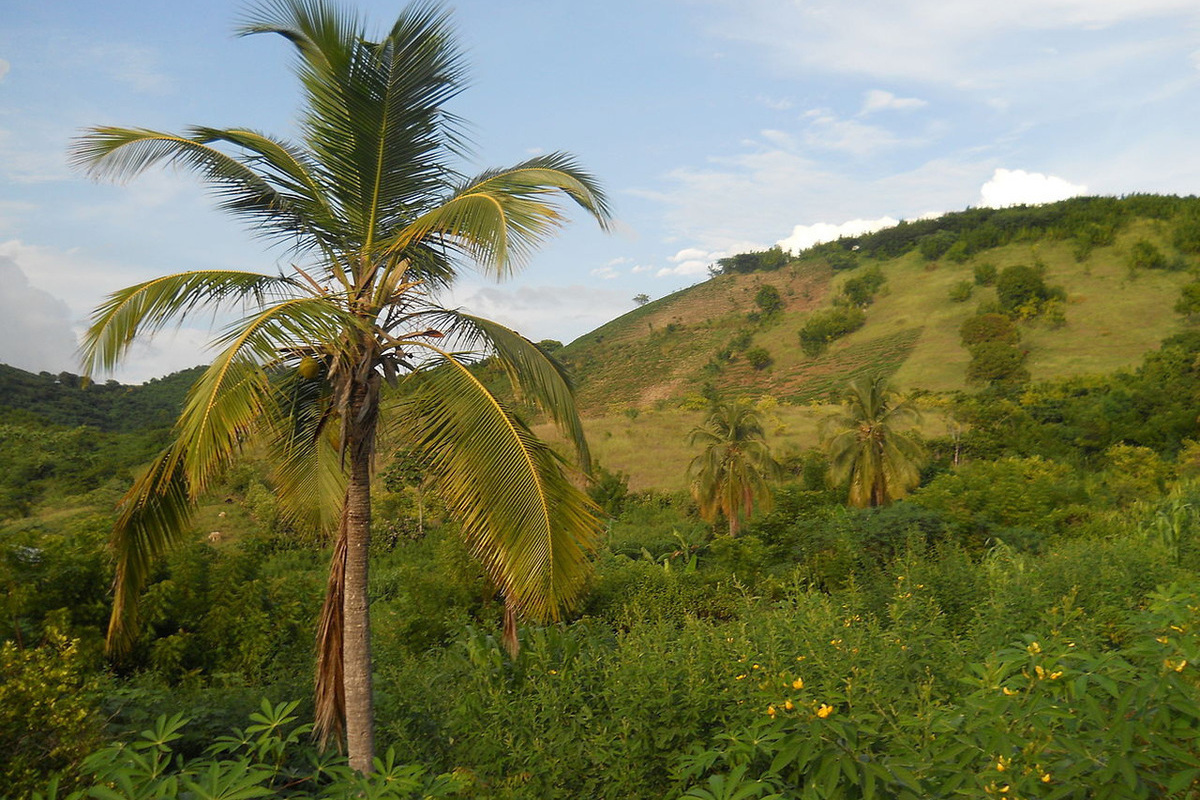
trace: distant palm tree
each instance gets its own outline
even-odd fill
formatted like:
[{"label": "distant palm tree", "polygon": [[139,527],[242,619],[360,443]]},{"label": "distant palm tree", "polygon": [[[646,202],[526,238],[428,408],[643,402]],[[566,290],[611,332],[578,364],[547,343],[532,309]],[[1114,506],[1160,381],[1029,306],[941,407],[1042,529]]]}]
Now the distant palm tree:
[{"label": "distant palm tree", "polygon": [[223,209],[249,222],[256,232],[289,246],[296,259],[293,274],[265,275],[224,269],[169,274],[116,292],[96,310],[83,346],[86,372],[115,367],[133,341],[206,306],[231,303],[247,312],[215,341],[220,354],[192,388],[169,446],[125,496],[112,540],[116,556],[115,598],[108,636],[110,651],[126,650],[136,638],[136,602],[157,556],[184,537],[196,502],[251,438],[271,444],[278,497],[290,514],[334,533],[333,557],[318,636],[317,728],[323,740],[345,734],[352,767],[365,772],[372,767],[373,727],[367,577],[373,455],[381,432],[423,459],[468,542],[503,594],[509,613],[553,619],[579,596],[602,527],[587,496],[564,474],[561,461],[467,367],[482,353],[502,365],[514,384],[558,422],[587,464],[587,454],[570,384],[561,367],[527,339],[495,323],[441,307],[433,292],[452,283],[464,257],[494,276],[505,276],[564,219],[556,200],[569,199],[607,227],[609,208],[595,180],[564,154],[551,154],[465,180],[452,168],[463,147],[456,119],[444,106],[460,90],[463,67],[445,11],[420,3],[405,9],[380,41],[372,41],[357,18],[320,0],[273,0],[262,5],[242,33],[278,33],[294,45],[306,103],[298,144],[245,129],[192,128],[181,134],[107,127],[90,129],[74,146],[74,162],[94,176],[125,180],[159,164],[188,168],[213,188]]},{"label": "distant palm tree", "polygon": [[924,448],[904,430],[919,422],[919,413],[909,402],[900,400],[888,387],[886,378],[861,378],[851,384],[846,395],[842,412],[824,420],[822,430],[830,465],[830,481],[834,486],[849,482],[849,504],[858,507],[884,506],[905,495],[919,484],[920,470],[926,460]]},{"label": "distant palm tree", "polygon": [[703,445],[704,451],[694,458],[688,470],[692,494],[704,519],[712,524],[721,513],[728,519],[730,537],[737,537],[743,520],[752,517],[756,502],[761,510],[769,509],[772,499],[769,481],[778,475],[779,467],[771,456],[765,441],[761,420],[756,410],[747,401],[723,401],[713,407],[703,425],[695,428],[689,433],[689,445]]}]

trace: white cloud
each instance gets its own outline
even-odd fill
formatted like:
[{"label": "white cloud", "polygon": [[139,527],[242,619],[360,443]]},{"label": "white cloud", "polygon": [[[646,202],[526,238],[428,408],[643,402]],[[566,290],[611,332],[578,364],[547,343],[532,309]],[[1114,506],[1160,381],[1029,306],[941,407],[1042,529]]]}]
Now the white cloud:
[{"label": "white cloud", "polygon": [[855,120],[839,119],[836,115],[824,110],[813,110],[804,115],[810,120],[804,134],[804,143],[811,147],[846,152],[858,156],[866,156],[902,144],[900,140],[889,131],[881,127],[862,123]]},{"label": "white cloud", "polygon": [[598,268],[592,269],[589,274],[594,277],[598,277],[607,280],[618,278],[621,273],[610,266],[605,266]]},{"label": "white cloud", "polygon": [[1017,170],[997,168],[991,179],[984,184],[981,190],[981,206],[997,208],[1024,204],[1029,205],[1053,202],[1088,193],[1085,185],[1075,185],[1059,177]]},{"label": "white cloud", "polygon": [[1165,18],[1173,19],[1176,41],[1187,41],[1200,10],[1192,0],[1146,0],[1134,4],[1125,0],[1011,0],[1001,3],[979,0],[946,3],[941,0],[910,0],[900,3],[848,3],[841,0],[808,0],[802,4],[789,0],[717,0],[726,11],[713,20],[709,29],[716,37],[740,40],[765,53],[780,67],[789,71],[826,71],[900,79],[910,79],[962,87],[1007,80],[1023,63],[1030,75],[1045,76],[1048,63],[1059,63],[1055,55],[1045,52],[1044,33],[1089,32],[1094,35],[1072,37],[1071,46],[1097,54],[1109,66],[1120,67],[1122,54],[1111,52],[1114,39],[1145,39],[1144,30],[1136,23]]},{"label": "white cloud", "polygon": [[475,283],[456,284],[440,301],[449,307],[460,307],[469,312],[504,324],[532,340],[551,339],[568,342],[594,329],[629,310],[628,290],[601,289],[579,286],[532,285],[505,287]]},{"label": "white cloud", "polygon": [[[668,258],[675,266],[661,268],[656,273],[656,277],[675,276],[695,276],[707,274],[708,267],[719,259],[730,255],[730,250],[709,251],[693,247],[683,249]],[[747,246],[744,250],[751,250],[757,248]]]},{"label": "white cloud", "polygon": [[865,115],[884,110],[898,110],[902,111],[922,108],[928,105],[927,101],[917,98],[902,98],[883,90],[874,89],[866,92],[860,115]]},{"label": "white cloud", "polygon": [[782,111],[790,110],[794,105],[792,101],[787,98],[777,98],[765,95],[759,95],[757,98],[758,102],[771,110]]},{"label": "white cloud", "polygon": [[893,226],[898,224],[899,220],[887,216],[874,220],[856,219],[838,224],[821,222],[808,225],[796,225],[789,236],[779,241],[778,245],[786,251],[797,253],[819,243],[832,241],[844,236],[855,236]]},{"label": "white cloud", "polygon": [[65,302],[51,294],[33,286],[18,263],[10,257],[0,255],[0,285],[5,286],[0,296],[0,362],[29,371],[77,371],[76,342],[70,310]]},{"label": "white cloud", "polygon": [[639,274],[643,273],[648,272],[654,269],[652,266],[640,264],[635,266],[630,270],[634,274]]}]

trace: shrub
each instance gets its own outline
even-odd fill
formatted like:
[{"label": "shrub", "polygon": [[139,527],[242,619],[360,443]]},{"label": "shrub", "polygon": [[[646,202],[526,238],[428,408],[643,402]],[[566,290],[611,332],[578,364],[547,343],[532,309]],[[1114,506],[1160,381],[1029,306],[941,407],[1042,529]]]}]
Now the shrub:
[{"label": "shrub", "polygon": [[1010,317],[997,313],[986,313],[976,315],[965,320],[960,328],[960,335],[963,345],[969,348],[987,342],[998,342],[1013,345],[1019,342],[1020,336],[1016,326]]},{"label": "shrub", "polygon": [[990,286],[994,284],[997,276],[997,268],[993,263],[987,262],[975,265],[973,272],[974,280],[975,284],[982,286]]},{"label": "shrub", "polygon": [[52,774],[59,774],[58,782],[69,787],[79,781],[84,757],[102,742],[102,726],[95,700],[97,680],[87,675],[78,651],[79,640],[70,640],[55,628],[47,632],[45,644],[37,648],[23,650],[6,641],[0,649],[0,773],[3,777],[6,796],[13,797],[24,795],[45,783]]},{"label": "shrub", "polygon": [[773,364],[773,359],[768,351],[762,347],[749,348],[745,353],[745,357],[754,369],[760,371],[765,369]]},{"label": "shrub", "polygon": [[865,322],[865,314],[860,308],[853,306],[845,306],[814,313],[800,330],[799,335],[802,350],[811,357],[816,357],[822,353],[829,343],[862,327]]},{"label": "shrub", "polygon": [[1200,281],[1186,284],[1181,288],[1181,295],[1174,307],[1175,312],[1185,316],[1192,316],[1200,313]]},{"label": "shrub", "polygon": [[970,347],[971,359],[967,369],[966,378],[969,383],[997,385],[1021,383],[1028,381],[1030,376],[1024,365],[1027,356],[1026,351],[1005,342],[990,341]]},{"label": "shrub", "polygon": [[[343,757],[318,755],[307,742],[312,725],[295,725],[296,702],[273,706],[264,699],[260,711],[250,716],[251,725],[217,738],[200,758],[190,758],[175,752],[174,746],[187,722],[181,714],[160,717],[152,728],[130,743],[116,743],[91,754],[83,764],[91,775],[89,792],[73,795],[68,800],[85,797],[121,797],[172,800],[179,798],[250,798],[279,795],[301,800],[323,797],[429,798],[454,796],[468,787],[470,780],[461,773],[430,775],[423,766],[398,764],[392,751],[376,759],[374,773],[364,776],[350,769]],[[50,786],[49,797],[56,797],[59,784],[57,780]],[[112,787],[122,787],[120,795]]]},{"label": "shrub", "polygon": [[763,284],[759,289],[755,297],[755,302],[764,315],[769,317],[775,314],[782,309],[783,303],[779,292],[777,288],[770,284]]},{"label": "shrub", "polygon": [[1051,295],[1041,275],[1035,268],[1027,265],[1013,265],[1000,272],[996,280],[997,296],[1002,308],[1008,313],[1013,314],[1023,307],[1031,305],[1037,306]]},{"label": "shrub", "polygon": [[957,234],[951,231],[942,230],[919,239],[918,249],[922,257],[929,261],[937,260],[951,248],[958,239]]},{"label": "shrub", "polygon": [[974,283],[969,280],[963,280],[953,285],[949,292],[949,297],[952,302],[960,303],[965,302],[970,299],[973,293]]},{"label": "shrub", "polygon": [[874,267],[848,280],[842,285],[841,296],[849,305],[864,307],[872,303],[875,295],[886,281],[879,267]]},{"label": "shrub", "polygon": [[1167,269],[1170,265],[1167,259],[1157,246],[1145,239],[1140,239],[1133,244],[1127,259],[1127,263],[1131,272],[1142,269]]}]

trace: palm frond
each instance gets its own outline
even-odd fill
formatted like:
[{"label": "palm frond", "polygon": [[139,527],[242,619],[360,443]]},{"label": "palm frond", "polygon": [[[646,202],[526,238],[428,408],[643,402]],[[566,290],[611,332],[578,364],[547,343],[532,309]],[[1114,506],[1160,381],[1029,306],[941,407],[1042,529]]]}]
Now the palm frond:
[{"label": "palm frond", "polygon": [[334,542],[325,596],[319,620],[316,642],[316,659],[314,679],[315,699],[313,734],[322,748],[326,747],[330,740],[335,740],[340,744],[344,741],[346,712],[344,678],[345,667],[343,658],[345,623],[344,604],[346,572],[347,536],[344,521]]},{"label": "palm frond", "polygon": [[173,321],[180,321],[199,306],[221,302],[250,301],[261,306],[272,295],[282,295],[296,288],[290,279],[247,272],[214,270],[177,273],[149,280],[113,293],[95,311],[81,347],[85,374],[90,375],[99,370],[111,370],[125,354],[136,337],[152,336]]},{"label": "palm frond", "polygon": [[194,499],[181,465],[179,445],[175,444],[161,453],[139,477],[123,497],[118,507],[118,515],[110,540],[110,546],[115,562],[113,607],[108,628],[106,647],[110,653],[118,655],[128,652],[136,639],[139,625],[138,612],[138,598],[149,579],[155,559],[179,542],[188,530],[194,506]]},{"label": "palm frond", "polygon": [[308,379],[293,370],[274,383],[260,425],[265,431],[270,452],[275,493],[285,518],[300,530],[316,530],[324,535],[332,532],[340,519],[346,484],[346,475],[339,445],[336,425],[330,424],[336,411],[329,385],[320,378]]},{"label": "palm frond", "polygon": [[305,141],[325,170],[325,177],[362,250],[371,252],[374,241],[436,201],[452,172],[447,159],[459,146],[456,120],[442,106],[462,88],[462,60],[454,45],[448,14],[434,4],[416,4],[403,11],[386,36],[378,43],[369,42],[356,18],[318,0],[283,0],[269,5],[243,31],[247,33],[271,32],[283,35],[296,45],[299,55],[298,72],[307,93],[307,113],[303,123]]},{"label": "palm frond", "polygon": [[509,603],[523,615],[537,619],[554,619],[577,601],[590,568],[589,558],[603,530],[594,505],[565,475],[559,458],[536,438],[463,365],[444,352],[442,366],[410,375],[402,385],[403,396],[392,417],[398,436],[428,462],[444,500],[461,526],[465,538]]},{"label": "palm frond", "polygon": [[234,324],[217,344],[224,348],[190,391],[175,430],[186,454],[185,467],[193,492],[203,491],[213,476],[223,469],[252,430],[266,420],[271,391],[267,373],[263,365],[279,361],[282,353],[297,348],[314,348],[338,338],[359,324],[356,318],[325,298],[307,297],[283,301]]},{"label": "palm frond", "polygon": [[502,277],[512,274],[535,248],[562,225],[565,220],[555,196],[564,194],[593,216],[606,229],[612,218],[606,198],[593,177],[584,171],[567,154],[555,153],[526,161],[511,168],[486,172],[462,187],[443,203],[418,217],[383,244],[391,252],[402,252],[417,243],[433,238],[466,254],[486,272]]},{"label": "palm frond", "polygon": [[590,454],[575,402],[573,381],[562,364],[520,334],[496,322],[450,310],[440,310],[428,318],[443,332],[454,336],[469,349],[485,352],[505,369],[515,392],[549,415],[575,448],[579,463],[586,471],[590,471]]},{"label": "palm frond", "polygon": [[[248,219],[254,232],[287,239],[299,250],[322,245],[327,253],[332,227],[328,204],[312,178],[313,165],[297,149],[254,132],[197,127],[182,135],[137,128],[95,127],[73,141],[70,162],[94,179],[128,180],[159,164],[179,167],[198,175],[222,199],[221,208]],[[213,141],[232,144],[246,151],[242,158],[212,146]]]}]

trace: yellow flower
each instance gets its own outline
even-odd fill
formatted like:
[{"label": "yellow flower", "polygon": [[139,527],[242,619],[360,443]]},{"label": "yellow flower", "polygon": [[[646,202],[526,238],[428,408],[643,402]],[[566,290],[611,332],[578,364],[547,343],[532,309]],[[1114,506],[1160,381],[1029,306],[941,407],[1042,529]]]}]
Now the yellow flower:
[{"label": "yellow flower", "polygon": [[756,663],[752,665],[752,669],[755,670],[757,670],[761,668],[759,664]]},{"label": "yellow flower", "polygon": [[550,676],[551,675],[556,675],[558,674],[557,670],[551,669],[549,671]]},{"label": "yellow flower", "polygon": [[787,711],[791,711],[795,708],[794,703],[789,699],[784,702],[784,707]]},{"label": "yellow flower", "polygon": [[1040,646],[1038,642],[1034,641],[1028,645],[1027,650],[1030,654],[1040,654],[1042,651]]},{"label": "yellow flower", "polygon": [[1043,773],[1040,778],[1041,782],[1045,783],[1049,783],[1051,781],[1051,777],[1050,773]]},{"label": "yellow flower", "polygon": [[1159,636],[1161,637],[1156,637],[1156,641],[1162,644],[1169,644],[1169,638],[1165,636]]},{"label": "yellow flower", "polygon": [[1012,696],[1017,694],[1017,692],[1013,690],[1008,687],[1002,687],[1002,693],[1008,696]]},{"label": "yellow flower", "polygon": [[823,719],[828,717],[833,713],[834,709],[832,706],[822,703],[815,713],[818,717]]},{"label": "yellow flower", "polygon": [[735,680],[742,680],[746,678],[746,674],[740,674],[735,677]]},{"label": "yellow flower", "polygon": [[776,709],[774,705],[769,705],[766,712],[770,717],[774,718],[777,713]]},{"label": "yellow flower", "polygon": [[1043,679],[1046,677],[1046,673],[1041,665],[1035,665],[1035,671],[1039,679]]},{"label": "yellow flower", "polygon": [[1053,680],[1057,679],[1063,675],[1063,671],[1060,670],[1050,673],[1049,678]]},{"label": "yellow flower", "polygon": [[1186,659],[1181,659],[1177,662],[1171,659],[1164,660],[1165,667],[1176,672],[1181,672],[1186,667],[1188,663]]},{"label": "yellow flower", "polygon": [[804,684],[802,678],[797,677],[792,683],[792,687],[798,690],[803,688]]}]

